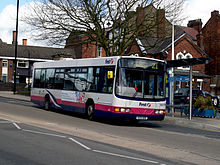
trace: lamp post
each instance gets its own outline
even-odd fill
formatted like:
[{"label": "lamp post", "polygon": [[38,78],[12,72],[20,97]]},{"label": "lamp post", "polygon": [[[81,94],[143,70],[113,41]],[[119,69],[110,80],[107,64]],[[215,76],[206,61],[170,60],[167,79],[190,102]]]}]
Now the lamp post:
[{"label": "lamp post", "polygon": [[30,63],[30,51],[28,49],[28,60],[29,58],[28,63],[28,91],[30,91],[30,76],[31,78],[30,73],[30,68],[31,70]]},{"label": "lamp post", "polygon": [[17,73],[16,75],[17,70],[16,72],[17,68],[17,54],[18,40],[18,20],[19,6],[19,0],[17,0],[17,11],[16,26],[16,32],[15,47],[15,53],[14,68],[14,87],[13,92],[15,95],[16,91],[16,77]]},{"label": "lamp post", "polygon": [[[170,71],[170,85],[169,83],[170,87],[170,94],[169,98],[170,96],[169,102],[170,100],[171,110],[172,116],[174,116],[174,90],[173,92],[174,88],[174,67],[172,67]],[[175,57],[174,53],[176,52],[174,52],[175,46],[174,47],[175,37],[174,20],[172,23],[172,54],[171,59],[173,60],[175,59],[174,55]]]}]

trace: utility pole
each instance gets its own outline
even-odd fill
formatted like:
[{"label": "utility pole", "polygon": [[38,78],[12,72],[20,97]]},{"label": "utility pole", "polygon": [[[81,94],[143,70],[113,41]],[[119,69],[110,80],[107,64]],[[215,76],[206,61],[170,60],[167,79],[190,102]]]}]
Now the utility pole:
[{"label": "utility pole", "polygon": [[15,53],[14,68],[14,88],[13,91],[15,95],[16,93],[16,79],[17,73],[16,75],[17,71],[17,54],[18,40],[18,20],[19,6],[19,0],[17,0],[17,11],[16,26],[16,32],[15,47]]},{"label": "utility pole", "polygon": [[[170,81],[171,79],[170,84],[170,97],[169,101],[170,99],[171,111],[173,117],[174,115],[174,68],[172,67],[170,71]],[[174,57],[174,41],[175,43],[174,39],[175,40],[174,36],[175,34],[174,29],[175,31],[174,26],[174,21],[172,24],[172,60],[176,59]]]},{"label": "utility pole", "polygon": [[192,63],[190,66],[190,98],[189,111],[189,120],[192,120]]}]

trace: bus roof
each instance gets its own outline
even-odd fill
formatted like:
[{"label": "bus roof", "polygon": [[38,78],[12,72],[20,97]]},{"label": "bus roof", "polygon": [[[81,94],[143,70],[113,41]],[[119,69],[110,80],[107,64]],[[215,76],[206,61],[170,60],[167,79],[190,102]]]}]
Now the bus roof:
[{"label": "bus roof", "polygon": [[110,57],[93,58],[75,59],[67,59],[55,61],[45,62],[40,62],[34,63],[34,68],[51,68],[68,67],[75,67],[92,66],[109,66],[116,65],[118,60],[122,58],[128,58],[143,59],[147,59],[155,61],[163,62],[165,61],[151,58],[142,57],[130,56],[112,56]]}]

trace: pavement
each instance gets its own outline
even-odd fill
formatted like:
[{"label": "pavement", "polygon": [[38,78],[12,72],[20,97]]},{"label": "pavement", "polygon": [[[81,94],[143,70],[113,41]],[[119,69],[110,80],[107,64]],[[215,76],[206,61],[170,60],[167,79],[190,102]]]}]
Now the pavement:
[{"label": "pavement", "polygon": [[[188,116],[184,115],[185,114],[181,115],[180,112],[177,112],[173,113],[167,113],[164,121],[162,122],[170,124],[177,125],[194,128],[201,129],[203,129],[211,131],[215,131],[220,132],[220,118],[206,118],[196,117],[192,117],[192,120],[189,120]],[[17,94],[13,94],[13,92],[9,91],[0,91],[0,97],[8,98],[25,101],[30,102],[30,96],[26,96]]]}]

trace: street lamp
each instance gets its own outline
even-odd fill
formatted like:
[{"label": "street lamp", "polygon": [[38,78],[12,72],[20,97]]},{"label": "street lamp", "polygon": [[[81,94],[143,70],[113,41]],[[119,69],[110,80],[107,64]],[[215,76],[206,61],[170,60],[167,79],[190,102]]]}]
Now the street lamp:
[{"label": "street lamp", "polygon": [[[169,73],[170,73],[170,85],[169,83],[170,87],[170,94],[169,98],[170,97],[169,99],[171,107],[171,112],[173,117],[174,115],[174,67],[171,67],[171,69]],[[174,21],[172,21],[172,54],[171,59],[173,60],[175,59],[174,55],[175,57],[175,50],[174,52],[175,46],[174,47],[175,37],[175,30]]]},{"label": "street lamp", "polygon": [[18,40],[18,20],[19,6],[19,0],[17,0],[17,11],[16,26],[16,32],[15,47],[15,53],[14,68],[14,88],[13,91],[15,95],[16,92],[16,77],[17,63],[17,54]]}]

